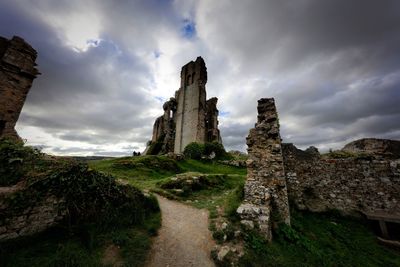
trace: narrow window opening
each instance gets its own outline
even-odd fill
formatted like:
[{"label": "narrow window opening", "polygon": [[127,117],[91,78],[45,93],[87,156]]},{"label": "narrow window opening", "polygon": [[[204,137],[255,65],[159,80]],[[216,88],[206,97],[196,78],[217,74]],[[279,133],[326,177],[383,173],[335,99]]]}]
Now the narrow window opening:
[{"label": "narrow window opening", "polygon": [[0,121],[0,137],[2,135],[5,128],[6,122],[7,121],[1,120]]}]

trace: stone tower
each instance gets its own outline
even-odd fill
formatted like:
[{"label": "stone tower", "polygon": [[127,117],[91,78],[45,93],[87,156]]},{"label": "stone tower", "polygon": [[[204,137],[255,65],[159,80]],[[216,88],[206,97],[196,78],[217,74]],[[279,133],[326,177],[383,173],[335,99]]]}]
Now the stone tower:
[{"label": "stone tower", "polygon": [[33,81],[39,73],[35,66],[36,66],[35,61],[37,56],[37,52],[21,38],[15,36],[10,40],[5,39],[7,38],[0,37],[0,137],[8,137],[16,139],[20,139],[15,129],[15,126]]},{"label": "stone tower", "polygon": [[202,143],[215,141],[222,143],[221,137],[218,127],[218,110],[216,106],[218,100],[216,97],[206,100],[206,90],[205,85],[207,81],[207,70],[204,60],[199,56],[196,61],[192,61],[183,66],[181,70],[181,84],[179,90],[175,92],[175,98],[172,98],[163,105],[164,115],[157,118],[154,124],[152,140],[144,153],[155,154],[164,154],[169,152],[182,153],[187,144],[193,142]]},{"label": "stone tower", "polygon": [[180,153],[184,150],[185,146],[192,142],[204,143],[206,136],[206,123],[205,119],[206,113],[206,92],[205,85],[207,81],[207,72],[204,60],[200,57],[198,57],[195,62],[192,61],[182,67],[181,74],[181,88],[175,93],[175,97],[178,103],[176,118],[176,128],[174,153]]}]

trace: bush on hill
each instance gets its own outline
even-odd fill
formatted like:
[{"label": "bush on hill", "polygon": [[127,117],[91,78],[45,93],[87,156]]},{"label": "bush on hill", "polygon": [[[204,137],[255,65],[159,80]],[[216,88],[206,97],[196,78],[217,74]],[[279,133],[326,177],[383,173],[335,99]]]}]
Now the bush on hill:
[{"label": "bush on hill", "polygon": [[195,159],[199,160],[204,154],[205,149],[203,144],[195,143],[197,142],[192,142],[185,147],[184,150],[183,154],[184,154],[186,158]]},{"label": "bush on hill", "polygon": [[34,168],[35,162],[39,160],[41,152],[38,150],[30,147],[24,146],[22,142],[15,142],[12,140],[4,138],[0,140],[0,186],[7,186],[14,185],[26,176],[28,172]]},{"label": "bush on hill", "polygon": [[185,147],[183,154],[184,154],[186,158],[199,160],[200,159],[205,158],[209,158],[213,155],[212,159],[220,159],[225,158],[229,156],[227,152],[225,150],[222,144],[221,144],[217,142],[208,142],[204,144],[200,144],[195,142],[192,142]]}]

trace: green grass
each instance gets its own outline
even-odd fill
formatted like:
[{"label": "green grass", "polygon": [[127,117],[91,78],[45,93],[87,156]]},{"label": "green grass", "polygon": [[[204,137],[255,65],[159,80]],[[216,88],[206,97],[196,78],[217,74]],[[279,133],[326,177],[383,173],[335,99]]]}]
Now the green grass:
[{"label": "green grass", "polygon": [[164,156],[142,156],[140,157],[128,157],[115,159],[95,161],[89,162],[89,166],[94,169],[110,174],[117,178],[125,181],[141,189],[150,189],[155,188],[155,184],[162,179],[180,172],[182,171],[176,162]]},{"label": "green grass", "polygon": [[246,168],[242,168],[220,164],[216,162],[210,161],[185,160],[184,161],[178,162],[179,166],[183,169],[181,170],[187,171],[198,172],[208,174],[217,174],[238,175],[244,176],[248,173],[247,172]]},{"label": "green grass", "polygon": [[[246,254],[240,262],[241,266],[400,266],[400,253],[386,248],[378,244],[372,231],[365,222],[355,219],[341,217],[334,213],[319,214],[296,211],[292,211],[292,228],[282,226],[274,235],[273,243],[268,243],[255,232],[247,232],[245,236]],[[211,219],[217,218],[217,210],[221,209],[225,210],[222,215],[234,225],[239,225],[236,209],[243,199],[243,187],[247,168],[239,168],[208,161],[187,160],[175,162],[176,166],[172,164],[170,159],[160,156],[148,156],[144,157],[104,160],[91,163],[91,167],[111,174],[140,188],[166,193],[159,187],[177,173],[194,172],[205,174],[225,174],[227,178],[220,180],[217,186],[196,191],[192,191],[187,196],[172,196],[177,200],[185,202],[198,208],[205,208],[209,210]],[[214,225],[210,223],[210,228],[214,233],[216,239],[221,239],[221,234],[216,230]],[[125,168],[121,168],[115,163],[121,160],[128,161]],[[166,169],[161,169],[161,162],[169,162]]]},{"label": "green grass", "polygon": [[93,224],[83,226],[73,232],[60,228],[51,229],[41,234],[31,237],[0,244],[0,266],[9,267],[19,267],[72,266],[102,266],[101,260],[106,246],[110,244],[114,244],[120,247],[120,252],[125,266],[142,266],[148,252],[151,246],[151,236],[155,235],[161,223],[160,213],[155,213],[147,219],[142,225],[115,229],[109,231],[105,231]]},{"label": "green grass", "polygon": [[210,162],[193,160],[175,161],[164,156],[143,156],[139,157],[128,157],[115,159],[95,161],[90,162],[89,166],[94,169],[111,174],[117,178],[121,179],[143,190],[144,189],[149,190],[157,188],[156,184],[161,181],[178,173],[189,172],[198,172],[206,174],[232,174],[244,176],[246,175],[246,169],[228,166],[214,162]]},{"label": "green grass", "polygon": [[274,238],[273,242],[269,244],[261,237],[257,233],[251,232],[247,234],[245,238],[246,246],[246,254],[241,261],[241,266],[400,266],[400,253],[382,246],[377,243],[376,238],[366,222],[358,219],[342,217],[334,213],[329,213],[319,214],[306,212],[292,211],[292,228],[285,226],[281,226],[274,234]]},{"label": "green grass", "polygon": [[[239,204],[238,193],[241,194],[245,178],[247,172],[246,168],[242,168],[224,165],[214,161],[205,161],[189,159],[176,162],[164,156],[143,156],[141,157],[129,157],[89,162],[89,166],[94,169],[111,174],[117,178],[121,179],[143,190],[149,190],[190,204],[198,208],[204,208],[209,209],[211,217],[215,217],[217,207],[227,207],[228,211],[231,215],[235,213],[234,211]],[[222,174],[227,175],[227,179],[218,187],[206,190],[194,191],[190,195],[183,197],[177,197],[160,188],[160,184],[169,180],[169,178],[178,173],[183,173],[185,172],[196,172],[204,174]]]}]

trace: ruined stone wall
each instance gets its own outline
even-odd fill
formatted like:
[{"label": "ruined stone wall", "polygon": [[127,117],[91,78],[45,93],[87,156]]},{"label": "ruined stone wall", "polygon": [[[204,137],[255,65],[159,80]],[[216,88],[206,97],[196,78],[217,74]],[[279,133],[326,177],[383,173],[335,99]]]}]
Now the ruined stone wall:
[{"label": "ruined stone wall", "polygon": [[[30,198],[27,202],[21,203],[17,201],[12,201],[12,196],[23,189],[14,187],[0,187],[0,214],[5,214],[7,211],[7,217],[0,216],[0,242],[7,240],[30,235],[43,231],[55,225],[63,219],[66,214],[65,201],[57,198],[55,196],[49,195],[46,197],[41,197],[41,201],[37,201],[33,198]],[[17,204],[25,206],[23,207],[17,206]]]},{"label": "ruined stone wall", "polygon": [[10,41],[0,36],[0,137],[4,137],[19,138],[15,130],[15,125],[18,119],[28,93],[33,81],[38,74],[35,62],[37,56],[37,52],[21,38],[14,36]]},{"label": "ruined stone wall", "polygon": [[[173,151],[174,147],[175,133],[175,127],[176,123],[175,123],[177,104],[175,98],[170,98],[170,100],[164,103],[163,107],[164,111],[163,115],[157,118],[153,126],[153,133],[151,142],[154,146],[157,142],[157,149],[161,151],[153,151],[151,152],[156,154],[160,153],[164,154]],[[148,148],[146,152],[151,149]]]},{"label": "ruined stone wall", "polygon": [[298,208],[314,211],[325,211],[331,209],[336,209],[350,213],[354,211],[370,212],[382,210],[391,213],[399,213],[400,209],[400,159],[347,158],[336,159],[334,158],[325,158],[302,151],[289,144],[285,144],[283,149],[284,153],[284,163],[289,197]]},{"label": "ruined stone wall", "polygon": [[218,127],[219,121],[218,123],[218,118],[219,112],[217,108],[217,105],[218,99],[214,97],[206,101],[206,130],[207,128],[206,137],[207,141],[216,141],[220,143],[222,143],[222,141]]},{"label": "ruined stone wall", "polygon": [[264,234],[267,239],[271,240],[271,228],[272,224],[282,222],[290,224],[290,217],[285,175],[282,155],[278,116],[273,98],[263,98],[258,101],[258,120],[254,128],[250,130],[249,136],[247,137],[248,153],[247,169],[248,173],[244,189],[244,201],[237,210],[241,218],[241,223],[252,228],[256,227]]}]

